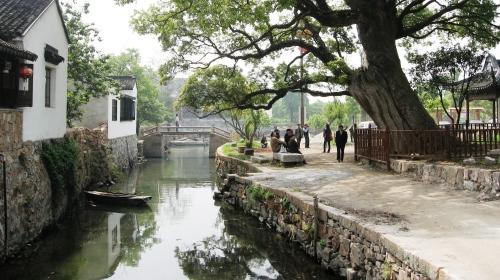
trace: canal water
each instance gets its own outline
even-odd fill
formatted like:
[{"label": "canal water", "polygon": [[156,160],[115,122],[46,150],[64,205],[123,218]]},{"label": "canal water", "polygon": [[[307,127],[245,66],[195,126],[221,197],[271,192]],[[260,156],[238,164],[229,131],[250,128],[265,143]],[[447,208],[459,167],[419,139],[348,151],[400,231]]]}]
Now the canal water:
[{"label": "canal water", "polygon": [[153,196],[149,209],[143,210],[94,206],[88,206],[63,224],[61,228],[33,244],[29,255],[0,267],[0,279],[215,279],[332,279],[332,275],[325,272],[294,244],[288,242],[258,222],[255,218],[249,217],[225,204],[213,201],[212,194],[216,190],[214,161],[208,158],[208,148],[201,146],[190,146],[170,149],[168,158],[149,161],[134,173],[122,184],[115,186],[113,190],[135,191],[140,194]]}]

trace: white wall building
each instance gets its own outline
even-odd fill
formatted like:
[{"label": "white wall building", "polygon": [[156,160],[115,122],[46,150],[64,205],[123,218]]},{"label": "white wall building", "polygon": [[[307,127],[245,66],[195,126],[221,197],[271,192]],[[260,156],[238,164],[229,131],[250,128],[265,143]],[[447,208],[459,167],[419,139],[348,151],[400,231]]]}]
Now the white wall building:
[{"label": "white wall building", "polygon": [[[18,90],[26,92],[29,96],[21,102],[0,102],[0,106],[4,108],[6,103],[11,108],[22,108],[23,112],[23,141],[33,140],[31,141],[63,137],[66,131],[67,73],[68,45],[69,41],[63,20],[60,6],[56,0],[0,0],[0,38],[20,48],[35,54],[38,58],[32,63],[33,71],[32,78],[24,84],[20,81]],[[12,65],[11,61],[5,60],[3,65],[0,65],[5,70]]]},{"label": "white wall building", "polygon": [[76,126],[89,128],[91,129],[104,126],[107,127],[107,135],[117,164],[124,169],[132,166],[135,162],[137,158],[137,135],[136,137],[137,122],[136,118],[137,112],[137,86],[135,77],[131,76],[115,76],[114,79],[118,81],[121,86],[121,90],[119,95],[107,94],[109,95],[99,98],[92,98],[87,104],[82,107],[83,115],[81,121],[75,123]]},{"label": "white wall building", "polygon": [[100,98],[92,98],[87,104],[82,107],[83,115],[81,121],[77,122],[76,126],[91,128],[96,128],[103,125],[107,125],[107,131],[108,139],[114,139],[134,135],[136,135],[136,118],[137,108],[136,104],[137,96],[137,87],[135,77],[129,76],[112,77],[121,84],[121,90],[119,95],[114,95],[110,94]]}]

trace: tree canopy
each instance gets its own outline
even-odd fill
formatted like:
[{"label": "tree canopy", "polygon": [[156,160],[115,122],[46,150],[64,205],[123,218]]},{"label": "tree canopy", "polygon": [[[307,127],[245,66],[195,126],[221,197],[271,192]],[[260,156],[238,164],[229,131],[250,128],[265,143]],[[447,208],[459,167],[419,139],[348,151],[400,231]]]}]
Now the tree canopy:
[{"label": "tree canopy", "polygon": [[159,124],[167,120],[172,119],[172,112],[167,110],[163,103],[159,99],[158,95],[159,91],[159,78],[154,70],[148,67],[142,66],[140,63],[140,56],[137,50],[133,49],[130,49],[119,55],[110,57],[108,62],[111,68],[111,73],[118,76],[123,75],[131,75],[135,77],[137,81],[138,101],[137,109],[138,115],[138,120],[140,124]]},{"label": "tree canopy", "polygon": [[[398,41],[408,46],[428,39],[439,40],[465,39],[483,46],[494,46],[499,40],[499,27],[496,23],[498,5],[492,0],[346,0],[342,1],[310,0],[231,0],[171,0],[137,13],[132,22],[138,32],[157,35],[164,49],[174,54],[161,68],[162,76],[168,77],[191,68],[205,68],[218,63],[233,65],[235,69],[244,65],[252,69],[247,76],[255,87],[252,91],[226,101],[224,109],[244,108],[269,109],[289,92],[303,90],[314,96],[328,96],[351,95],[381,127],[411,129],[435,127],[434,123],[419,101],[402,69],[396,45]],[[347,63],[345,56],[361,50],[363,54],[362,68],[356,69]],[[299,75],[297,62],[304,57],[305,75]],[[122,5],[133,0],[116,0]],[[299,47],[306,51],[296,54]]]},{"label": "tree canopy", "polygon": [[[424,54],[416,54],[410,55],[410,61],[416,65],[412,70],[415,84],[428,95],[438,97],[441,107],[450,119],[458,124],[460,121],[460,113],[466,100],[470,90],[470,85],[473,77],[481,72],[481,63],[483,59],[482,53],[473,48],[467,48],[456,45],[452,46],[442,47],[435,51]],[[458,114],[455,120],[449,111],[450,102]],[[427,98],[427,102],[431,101]]]},{"label": "tree canopy", "polygon": [[255,137],[263,125],[270,125],[270,120],[266,113],[262,110],[242,110],[238,109],[224,110],[226,105],[238,101],[233,99],[240,97],[251,91],[254,87],[241,73],[223,65],[218,65],[205,69],[201,69],[193,73],[188,79],[176,101],[176,108],[184,107],[190,110],[198,116],[204,116],[217,114],[243,138],[247,140],[247,144],[251,145]]},{"label": "tree canopy", "polygon": [[82,21],[82,15],[88,13],[88,4],[84,5],[81,10],[75,9],[70,2],[63,5],[64,11],[64,20],[67,28],[70,41],[68,51],[68,75],[67,122],[70,127],[74,121],[81,119],[83,113],[79,107],[89,102],[90,98],[103,96],[112,93],[118,93],[118,85],[108,76],[111,68],[108,63],[108,57],[100,53],[94,48],[93,43],[99,39],[98,32],[94,28],[92,24],[87,24]]}]

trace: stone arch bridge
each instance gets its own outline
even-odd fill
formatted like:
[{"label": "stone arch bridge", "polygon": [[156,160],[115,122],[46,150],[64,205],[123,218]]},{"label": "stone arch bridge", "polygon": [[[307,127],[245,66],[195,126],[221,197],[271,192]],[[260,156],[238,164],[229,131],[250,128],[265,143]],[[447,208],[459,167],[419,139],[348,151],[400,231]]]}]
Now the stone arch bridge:
[{"label": "stone arch bridge", "polygon": [[169,126],[157,126],[143,130],[140,137],[144,142],[144,157],[162,157],[169,143],[169,139],[176,136],[195,136],[199,138],[204,137],[208,139],[209,149],[209,157],[215,157],[217,148],[226,143],[231,141],[231,136],[230,132],[213,126],[185,126],[181,127]]}]

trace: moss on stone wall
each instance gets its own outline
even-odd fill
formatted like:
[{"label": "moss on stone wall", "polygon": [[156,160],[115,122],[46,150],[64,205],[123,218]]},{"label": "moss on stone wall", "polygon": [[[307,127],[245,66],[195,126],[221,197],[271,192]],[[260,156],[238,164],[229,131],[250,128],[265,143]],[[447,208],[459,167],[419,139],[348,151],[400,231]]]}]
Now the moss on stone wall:
[{"label": "moss on stone wall", "polygon": [[42,144],[42,148],[41,157],[48,173],[53,191],[58,192],[58,189],[64,188],[70,192],[75,183],[75,168],[78,152],[78,146],[74,140],[65,137],[63,140],[46,142]]}]

